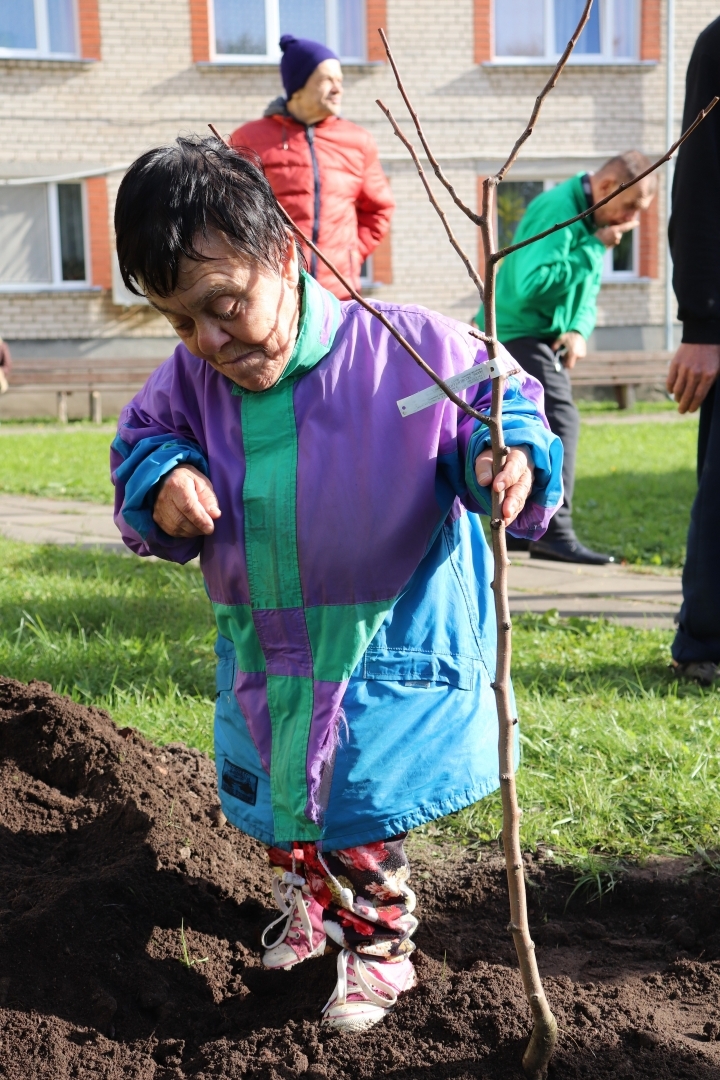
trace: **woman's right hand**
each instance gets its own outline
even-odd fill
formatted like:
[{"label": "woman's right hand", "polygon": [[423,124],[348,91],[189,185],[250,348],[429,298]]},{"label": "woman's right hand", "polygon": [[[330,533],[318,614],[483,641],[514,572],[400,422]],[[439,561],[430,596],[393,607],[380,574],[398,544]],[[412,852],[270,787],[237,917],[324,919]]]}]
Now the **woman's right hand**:
[{"label": "woman's right hand", "polygon": [[180,465],[171,471],[162,483],[156,498],[152,516],[154,521],[171,537],[188,538],[213,534],[215,522],[221,515],[214,489],[208,478],[194,466]]}]

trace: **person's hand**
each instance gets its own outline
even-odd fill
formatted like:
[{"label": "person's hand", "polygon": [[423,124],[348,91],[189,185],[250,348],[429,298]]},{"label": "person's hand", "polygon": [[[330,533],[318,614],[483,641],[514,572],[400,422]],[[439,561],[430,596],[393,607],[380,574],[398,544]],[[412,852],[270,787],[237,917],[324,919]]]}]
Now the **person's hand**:
[{"label": "person's hand", "polygon": [[608,225],[597,229],[595,235],[605,247],[611,248],[617,246],[621,241],[624,234],[638,227],[639,221],[636,219],[616,225]]},{"label": "person's hand", "polygon": [[720,344],[703,344],[681,343],[671,363],[666,382],[668,393],[672,394],[679,407],[679,413],[693,412],[697,411],[720,372]]},{"label": "person's hand", "polygon": [[492,471],[492,452],[490,448],[482,451],[475,460],[475,474],[478,484],[482,487],[488,487],[492,484],[493,490],[504,494],[502,502],[502,514],[506,527],[514,520],[523,508],[532,488],[534,468],[531,452],[527,447],[520,446],[510,448],[504,467],[493,480]]},{"label": "person's hand", "polygon": [[561,362],[566,368],[571,369],[575,366],[577,360],[585,357],[587,353],[587,342],[579,332],[570,330],[561,335],[553,342],[552,347],[555,351],[561,348],[565,349],[564,355],[560,358]]},{"label": "person's hand", "polygon": [[154,520],[169,536],[187,538],[213,534],[215,521],[221,516],[214,490],[208,478],[194,466],[182,465],[172,470],[162,484],[156,498],[152,516]]},{"label": "person's hand", "polygon": [[12,365],[12,359],[10,350],[7,344],[4,340],[0,339],[0,367],[4,367],[7,373]]}]

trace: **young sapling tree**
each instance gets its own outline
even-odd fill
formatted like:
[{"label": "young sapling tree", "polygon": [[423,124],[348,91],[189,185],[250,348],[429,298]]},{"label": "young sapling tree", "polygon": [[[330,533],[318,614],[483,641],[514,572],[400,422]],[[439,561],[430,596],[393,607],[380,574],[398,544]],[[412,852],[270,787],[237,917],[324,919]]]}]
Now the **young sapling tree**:
[{"label": "young sapling tree", "polygon": [[[552,74],[535,101],[529,121],[500,170],[483,181],[482,207],[479,215],[463,202],[429,146],[419,118],[410,101],[384,31],[379,30],[399,90],[433,172],[457,206],[481,231],[485,268],[484,281],[455,236],[448,219],[435,196],[417,152],[390,111],[379,99],[377,103],[410,155],[430,201],[439,216],[449,241],[478,291],[484,308],[485,333],[470,328],[467,333],[485,343],[492,377],[491,411],[484,415],[471,406],[442,379],[380,311],[363,298],[320,249],[298,227],[282,206],[281,210],[294,231],[339,280],[350,296],[382,323],[438,388],[462,411],[489,428],[493,457],[493,475],[500,473],[509,454],[503,438],[502,403],[507,375],[493,362],[498,356],[495,309],[495,282],[499,262],[509,254],[590,215],[627,188],[639,182],[669,159],[718,101],[716,96],[667,152],[636,178],[621,185],[582,213],[521,242],[497,250],[493,230],[495,190],[506,177],[525,142],[530,138],[544,101],[557,82],[589,18],[593,0],[587,0],[578,24]],[[510,686],[512,626],[508,601],[507,574],[509,564],[502,511],[503,494],[493,491],[490,523],[494,561],[493,587],[498,641],[496,673],[493,684],[499,723],[499,764],[503,817],[503,840],[511,914],[508,928],[513,937],[523,984],[533,1018],[532,1033],[521,1063],[528,1080],[544,1080],[557,1038],[557,1024],[544,993],[528,923],[523,864],[520,842],[520,811],[517,798],[514,767],[514,727],[518,720],[513,715]],[[215,136],[225,142],[212,124],[208,125]]]}]

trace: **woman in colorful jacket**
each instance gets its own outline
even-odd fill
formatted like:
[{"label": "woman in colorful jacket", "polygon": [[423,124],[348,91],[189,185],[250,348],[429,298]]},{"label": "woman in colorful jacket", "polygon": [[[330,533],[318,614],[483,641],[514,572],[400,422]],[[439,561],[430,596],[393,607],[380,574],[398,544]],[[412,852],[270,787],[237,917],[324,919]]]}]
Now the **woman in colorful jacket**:
[{"label": "woman in colorful jacket", "polygon": [[[469,805],[497,788],[497,719],[491,683],[495,661],[494,613],[490,596],[491,560],[477,514],[490,508],[490,484],[504,492],[503,513],[515,536],[540,536],[562,496],[560,443],[546,426],[540,385],[520,371],[506,381],[503,428],[510,451],[505,469],[492,481],[488,431],[446,399],[404,418],[396,402],[428,387],[429,380],[380,322],[355,302],[341,303],[304,271],[298,247],[260,170],[218,140],[180,139],[135,161],[119,187],[115,221],[123,280],[166,316],[183,341],[122,413],[112,451],[117,525],[131,550],[183,563],[198,556],[218,625],[215,748],[221,804],[229,822],[268,845],[279,917],[263,938],[265,967],[287,969],[324,951],[327,938],[340,947],[337,988],[324,1010],[325,1022],[352,1032],[372,1025],[414,984],[411,936],[417,924],[403,840],[407,830]],[[467,326],[421,308],[386,303],[378,306],[444,379],[486,361],[486,351]],[[463,393],[476,409],[488,409],[492,385],[486,377]],[[516,371],[506,354],[498,362]]]}]

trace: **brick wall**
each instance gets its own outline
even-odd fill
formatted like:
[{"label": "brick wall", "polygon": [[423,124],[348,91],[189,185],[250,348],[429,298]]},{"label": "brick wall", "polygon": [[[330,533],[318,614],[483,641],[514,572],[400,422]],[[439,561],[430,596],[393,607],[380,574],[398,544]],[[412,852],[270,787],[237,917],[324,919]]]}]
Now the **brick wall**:
[{"label": "brick wall", "polygon": [[109,223],[109,214],[106,176],[88,178],[85,182],[91,268],[90,279],[93,285],[106,289],[112,288],[111,247]]},{"label": "brick wall", "polygon": [[493,58],[493,39],[492,16],[493,9],[492,0],[474,0],[474,22],[473,26],[474,56],[475,63],[480,64]]},{"label": "brick wall", "polygon": [[641,11],[641,25],[640,58],[645,61],[660,61],[662,53],[661,33],[662,17],[662,0],[642,0]]},{"label": "brick wall", "polygon": [[[0,166],[24,176],[41,167],[129,163],[148,147],[172,140],[178,132],[206,132],[209,120],[225,132],[258,115],[281,90],[277,70],[269,66],[216,68],[197,62],[210,58],[207,0],[78,0],[83,55],[102,58],[91,64],[0,60]],[[482,65],[492,54],[491,0],[367,0],[368,58],[382,59],[376,27],[384,24],[431,144],[470,205],[477,205],[477,179],[505,154],[525,124],[548,68]],[[565,156],[571,172],[600,157],[635,145],[652,154],[664,150],[664,62],[666,0],[643,0],[642,56],[660,61],[652,64],[576,67],[567,71],[545,106],[534,135],[523,151],[515,176],[541,179],[549,161]],[[379,97],[391,106],[407,130],[411,130],[387,63],[347,68],[344,114],[374,134],[398,204],[392,228],[392,249],[377,252],[374,274],[385,273],[384,298],[423,303],[460,318],[470,318],[478,306],[473,286],[451,248],[410,164],[374,101]],[[156,337],[170,334],[162,319],[147,309],[114,307],[108,288],[113,204],[121,172],[107,175],[104,208],[102,183],[87,181],[93,279],[105,292],[22,295],[0,293],[0,331],[7,337]],[[657,204],[656,252],[651,249],[652,221],[643,223],[641,252],[644,267],[656,266],[650,282],[603,287],[599,311],[600,325],[663,321],[665,192],[663,180]],[[676,0],[676,123],[682,112],[684,72],[697,33],[717,15],[717,0]],[[476,255],[477,230],[441,194],[461,243]]]},{"label": "brick wall", "polygon": [[151,308],[143,307],[124,308],[113,305],[111,293],[87,289],[87,291],[58,293],[52,291],[29,294],[0,294],[0,322],[3,338],[40,340],[127,337],[133,338],[162,337],[175,340],[165,319]]},{"label": "brick wall", "polygon": [[387,4],[386,0],[367,0],[366,8],[367,52],[367,60],[373,62],[386,61],[386,55],[377,28],[383,28],[389,36]]},{"label": "brick wall", "polygon": [[659,269],[660,226],[658,210],[658,201],[656,197],[647,211],[640,213],[639,238],[639,276],[653,279],[658,277]]},{"label": "brick wall", "polygon": [[392,230],[383,239],[378,246],[372,256],[373,278],[375,283],[390,285],[393,281],[392,262]]},{"label": "brick wall", "polygon": [[191,34],[191,55],[194,63],[210,60],[210,33],[208,0],[187,0],[189,5]]},{"label": "brick wall", "polygon": [[77,0],[77,8],[80,54],[84,59],[100,60],[102,58],[100,25],[98,0]]}]

